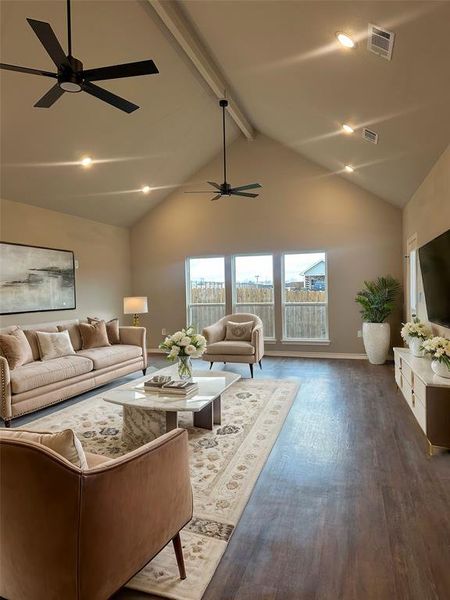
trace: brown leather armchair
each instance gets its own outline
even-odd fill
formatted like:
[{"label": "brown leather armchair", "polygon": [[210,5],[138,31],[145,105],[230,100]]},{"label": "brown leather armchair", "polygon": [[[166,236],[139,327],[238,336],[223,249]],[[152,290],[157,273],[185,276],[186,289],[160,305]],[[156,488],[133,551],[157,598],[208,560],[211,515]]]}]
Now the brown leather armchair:
[{"label": "brown leather armchair", "polygon": [[39,444],[16,439],[0,440],[1,495],[0,500],[0,596],[13,600],[105,600],[119,589],[173,539],[181,578],[185,577],[179,532],[192,517],[192,497],[188,461],[187,432],[181,429],[176,429],[120,458],[105,461],[103,457],[87,454],[88,463],[93,467],[83,471],[51,450]]}]

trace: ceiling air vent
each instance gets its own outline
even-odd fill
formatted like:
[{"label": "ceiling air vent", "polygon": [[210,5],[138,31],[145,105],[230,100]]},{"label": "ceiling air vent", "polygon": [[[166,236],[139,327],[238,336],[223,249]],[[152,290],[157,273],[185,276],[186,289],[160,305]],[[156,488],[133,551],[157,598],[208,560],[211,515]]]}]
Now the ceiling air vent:
[{"label": "ceiling air vent", "polygon": [[368,50],[377,55],[389,60],[391,60],[394,41],[395,33],[384,30],[372,24],[369,24],[368,29]]},{"label": "ceiling air vent", "polygon": [[375,132],[365,127],[362,131],[362,135],[363,139],[374,144],[378,144],[378,134]]}]

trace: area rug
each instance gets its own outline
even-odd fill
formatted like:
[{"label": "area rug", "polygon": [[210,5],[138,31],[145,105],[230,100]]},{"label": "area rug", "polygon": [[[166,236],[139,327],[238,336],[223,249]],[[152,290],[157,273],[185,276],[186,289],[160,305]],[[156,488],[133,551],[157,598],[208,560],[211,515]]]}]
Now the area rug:
[{"label": "area rug", "polygon": [[[216,569],[247,502],[258,477],[279,433],[297,393],[298,383],[287,380],[240,380],[222,395],[222,424],[209,431],[192,427],[192,415],[181,413],[181,426],[188,428],[189,438],[191,475],[194,498],[194,517],[181,533],[187,576],[184,582],[180,580],[171,543],[126,585],[130,588],[176,600],[200,600]],[[122,408],[103,401],[99,395],[32,422],[32,428],[45,430],[74,429],[86,450],[111,457],[117,457],[131,450],[121,439]]]}]

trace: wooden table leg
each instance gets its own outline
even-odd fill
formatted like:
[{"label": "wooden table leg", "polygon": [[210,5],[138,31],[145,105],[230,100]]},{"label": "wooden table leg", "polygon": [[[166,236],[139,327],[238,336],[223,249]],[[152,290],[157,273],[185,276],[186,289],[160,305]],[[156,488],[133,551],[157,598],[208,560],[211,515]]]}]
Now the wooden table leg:
[{"label": "wooden table leg", "polygon": [[193,423],[195,427],[204,428],[204,429],[213,430],[213,404],[211,403],[206,406],[200,411],[193,413]]},{"label": "wooden table leg", "polygon": [[178,412],[176,411],[168,411],[165,413],[166,417],[166,433],[178,427]]},{"label": "wooden table leg", "polygon": [[219,395],[213,402],[213,423],[219,425],[221,424],[221,396]]}]

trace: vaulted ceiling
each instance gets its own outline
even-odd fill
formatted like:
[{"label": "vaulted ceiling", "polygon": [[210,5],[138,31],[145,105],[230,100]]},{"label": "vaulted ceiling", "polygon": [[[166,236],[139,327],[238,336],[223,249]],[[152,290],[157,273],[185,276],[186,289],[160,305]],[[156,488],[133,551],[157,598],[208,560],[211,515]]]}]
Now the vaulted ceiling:
[{"label": "vaulted ceiling", "polygon": [[[344,2],[183,0],[175,5],[229,83],[229,90],[256,129],[400,207],[406,203],[450,141],[450,2]],[[32,107],[51,85],[43,78],[1,71],[2,163],[1,193],[4,198],[37,205],[119,225],[130,225],[220,151],[220,117],[215,96],[146,0],[90,1],[73,2],[73,50],[87,68],[153,57],[160,70],[160,75],[107,82],[102,86],[142,106],[129,116],[85,94],[66,94],[49,110]],[[1,1],[1,61],[51,70],[53,65],[27,23],[26,17],[50,22],[59,38],[65,41],[65,2]],[[393,58],[390,62],[366,51],[368,22],[396,32]],[[345,50],[336,43],[335,32],[345,31],[357,39],[356,49]],[[379,134],[378,146],[361,140],[361,127],[368,126]],[[82,169],[77,163],[86,154],[100,161],[90,169]],[[345,121],[355,128],[353,136],[342,134],[341,126]],[[229,118],[229,142],[240,133]],[[346,163],[355,167],[354,174],[341,173]],[[154,188],[147,196],[138,191],[146,184]]]}]

